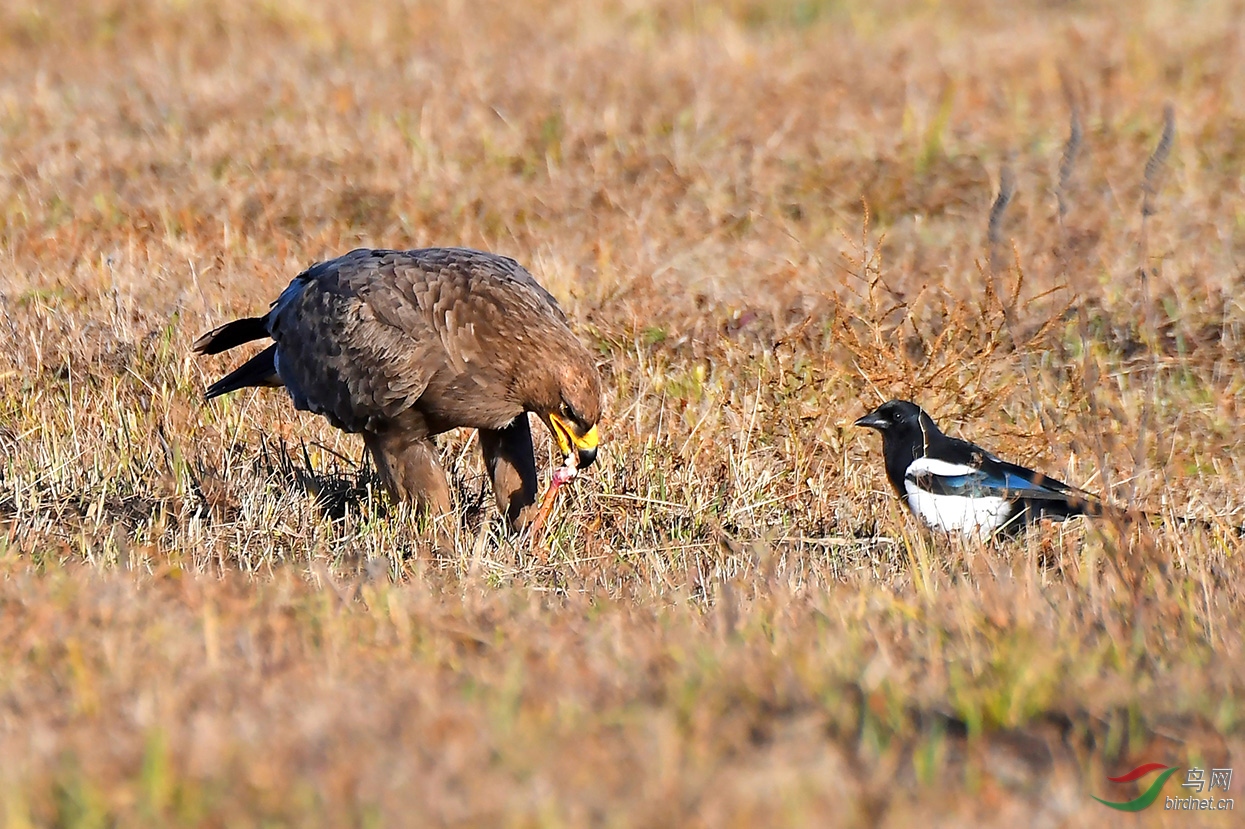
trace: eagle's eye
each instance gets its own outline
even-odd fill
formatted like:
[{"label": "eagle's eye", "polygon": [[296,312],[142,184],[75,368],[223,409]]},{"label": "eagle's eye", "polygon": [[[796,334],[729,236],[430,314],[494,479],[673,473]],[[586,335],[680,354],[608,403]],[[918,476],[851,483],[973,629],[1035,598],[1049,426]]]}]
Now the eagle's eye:
[{"label": "eagle's eye", "polygon": [[572,407],[564,402],[560,405],[559,413],[563,418],[572,422],[578,423],[579,419]]}]

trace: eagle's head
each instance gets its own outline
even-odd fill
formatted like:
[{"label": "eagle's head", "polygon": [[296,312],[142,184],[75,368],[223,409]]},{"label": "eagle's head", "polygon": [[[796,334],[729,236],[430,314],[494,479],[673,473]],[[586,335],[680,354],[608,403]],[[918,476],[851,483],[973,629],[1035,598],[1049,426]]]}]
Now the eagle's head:
[{"label": "eagle's head", "polygon": [[584,349],[583,357],[564,364],[553,371],[555,381],[547,395],[534,410],[549,426],[562,454],[568,458],[574,458],[574,467],[582,469],[592,464],[596,457],[599,439],[597,425],[601,415],[601,384],[599,375],[589,353]]}]

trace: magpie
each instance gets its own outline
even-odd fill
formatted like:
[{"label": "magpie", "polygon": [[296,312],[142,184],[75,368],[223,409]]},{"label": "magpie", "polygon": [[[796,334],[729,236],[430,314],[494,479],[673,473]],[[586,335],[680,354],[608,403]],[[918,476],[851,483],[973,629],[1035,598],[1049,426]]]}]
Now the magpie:
[{"label": "magpie", "polygon": [[1059,520],[1081,515],[1103,515],[1105,506],[1097,497],[1035,471],[1004,461],[975,444],[945,435],[920,407],[909,401],[891,400],[855,421],[855,425],[875,429],[882,435],[886,474],[892,486],[914,514],[927,527],[970,538],[986,538],[999,532],[1012,533],[1040,518]]}]

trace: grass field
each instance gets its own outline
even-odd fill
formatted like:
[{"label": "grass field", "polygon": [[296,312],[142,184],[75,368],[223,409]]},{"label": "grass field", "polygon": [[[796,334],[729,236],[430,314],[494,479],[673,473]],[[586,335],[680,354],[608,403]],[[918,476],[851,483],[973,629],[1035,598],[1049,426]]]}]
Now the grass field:
[{"label": "grass field", "polygon": [[[1245,521],[1245,192],[1245,15],[1239,3],[739,0],[719,4],[657,0],[406,2],[115,0],[12,0],[0,19],[0,826],[913,826],[1232,826],[1232,814],[1116,813],[1090,799],[1131,800],[1146,786],[1105,780],[1142,763],[1237,768],[1231,793],[1245,811],[1245,547],[1231,530]],[[192,356],[189,343],[214,324],[263,307],[305,265],[362,246],[468,245],[518,257],[558,298],[599,358],[607,395],[602,457],[555,512],[547,549],[503,534],[471,435],[442,440],[462,516],[454,554],[432,551],[413,516],[381,495],[358,440],[293,409],[283,392],[246,392],[204,405],[203,388],[238,361]],[[886,397],[916,399],[947,429],[1137,510],[1207,519],[1208,528],[1104,520],[1041,527],[1015,542],[967,546],[923,533],[900,508],[883,477],[878,437],[849,423]]]}]

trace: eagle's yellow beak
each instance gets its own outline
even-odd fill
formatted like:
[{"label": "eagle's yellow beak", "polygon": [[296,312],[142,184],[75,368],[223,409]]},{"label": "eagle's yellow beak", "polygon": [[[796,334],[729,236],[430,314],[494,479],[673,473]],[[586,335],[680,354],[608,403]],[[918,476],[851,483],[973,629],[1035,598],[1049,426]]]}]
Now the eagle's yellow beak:
[{"label": "eagle's yellow beak", "polygon": [[551,430],[563,455],[568,457],[573,450],[576,455],[576,469],[583,469],[592,464],[596,457],[599,438],[598,431],[595,425],[582,435],[578,434],[576,426],[556,413],[551,413],[548,418]]}]

